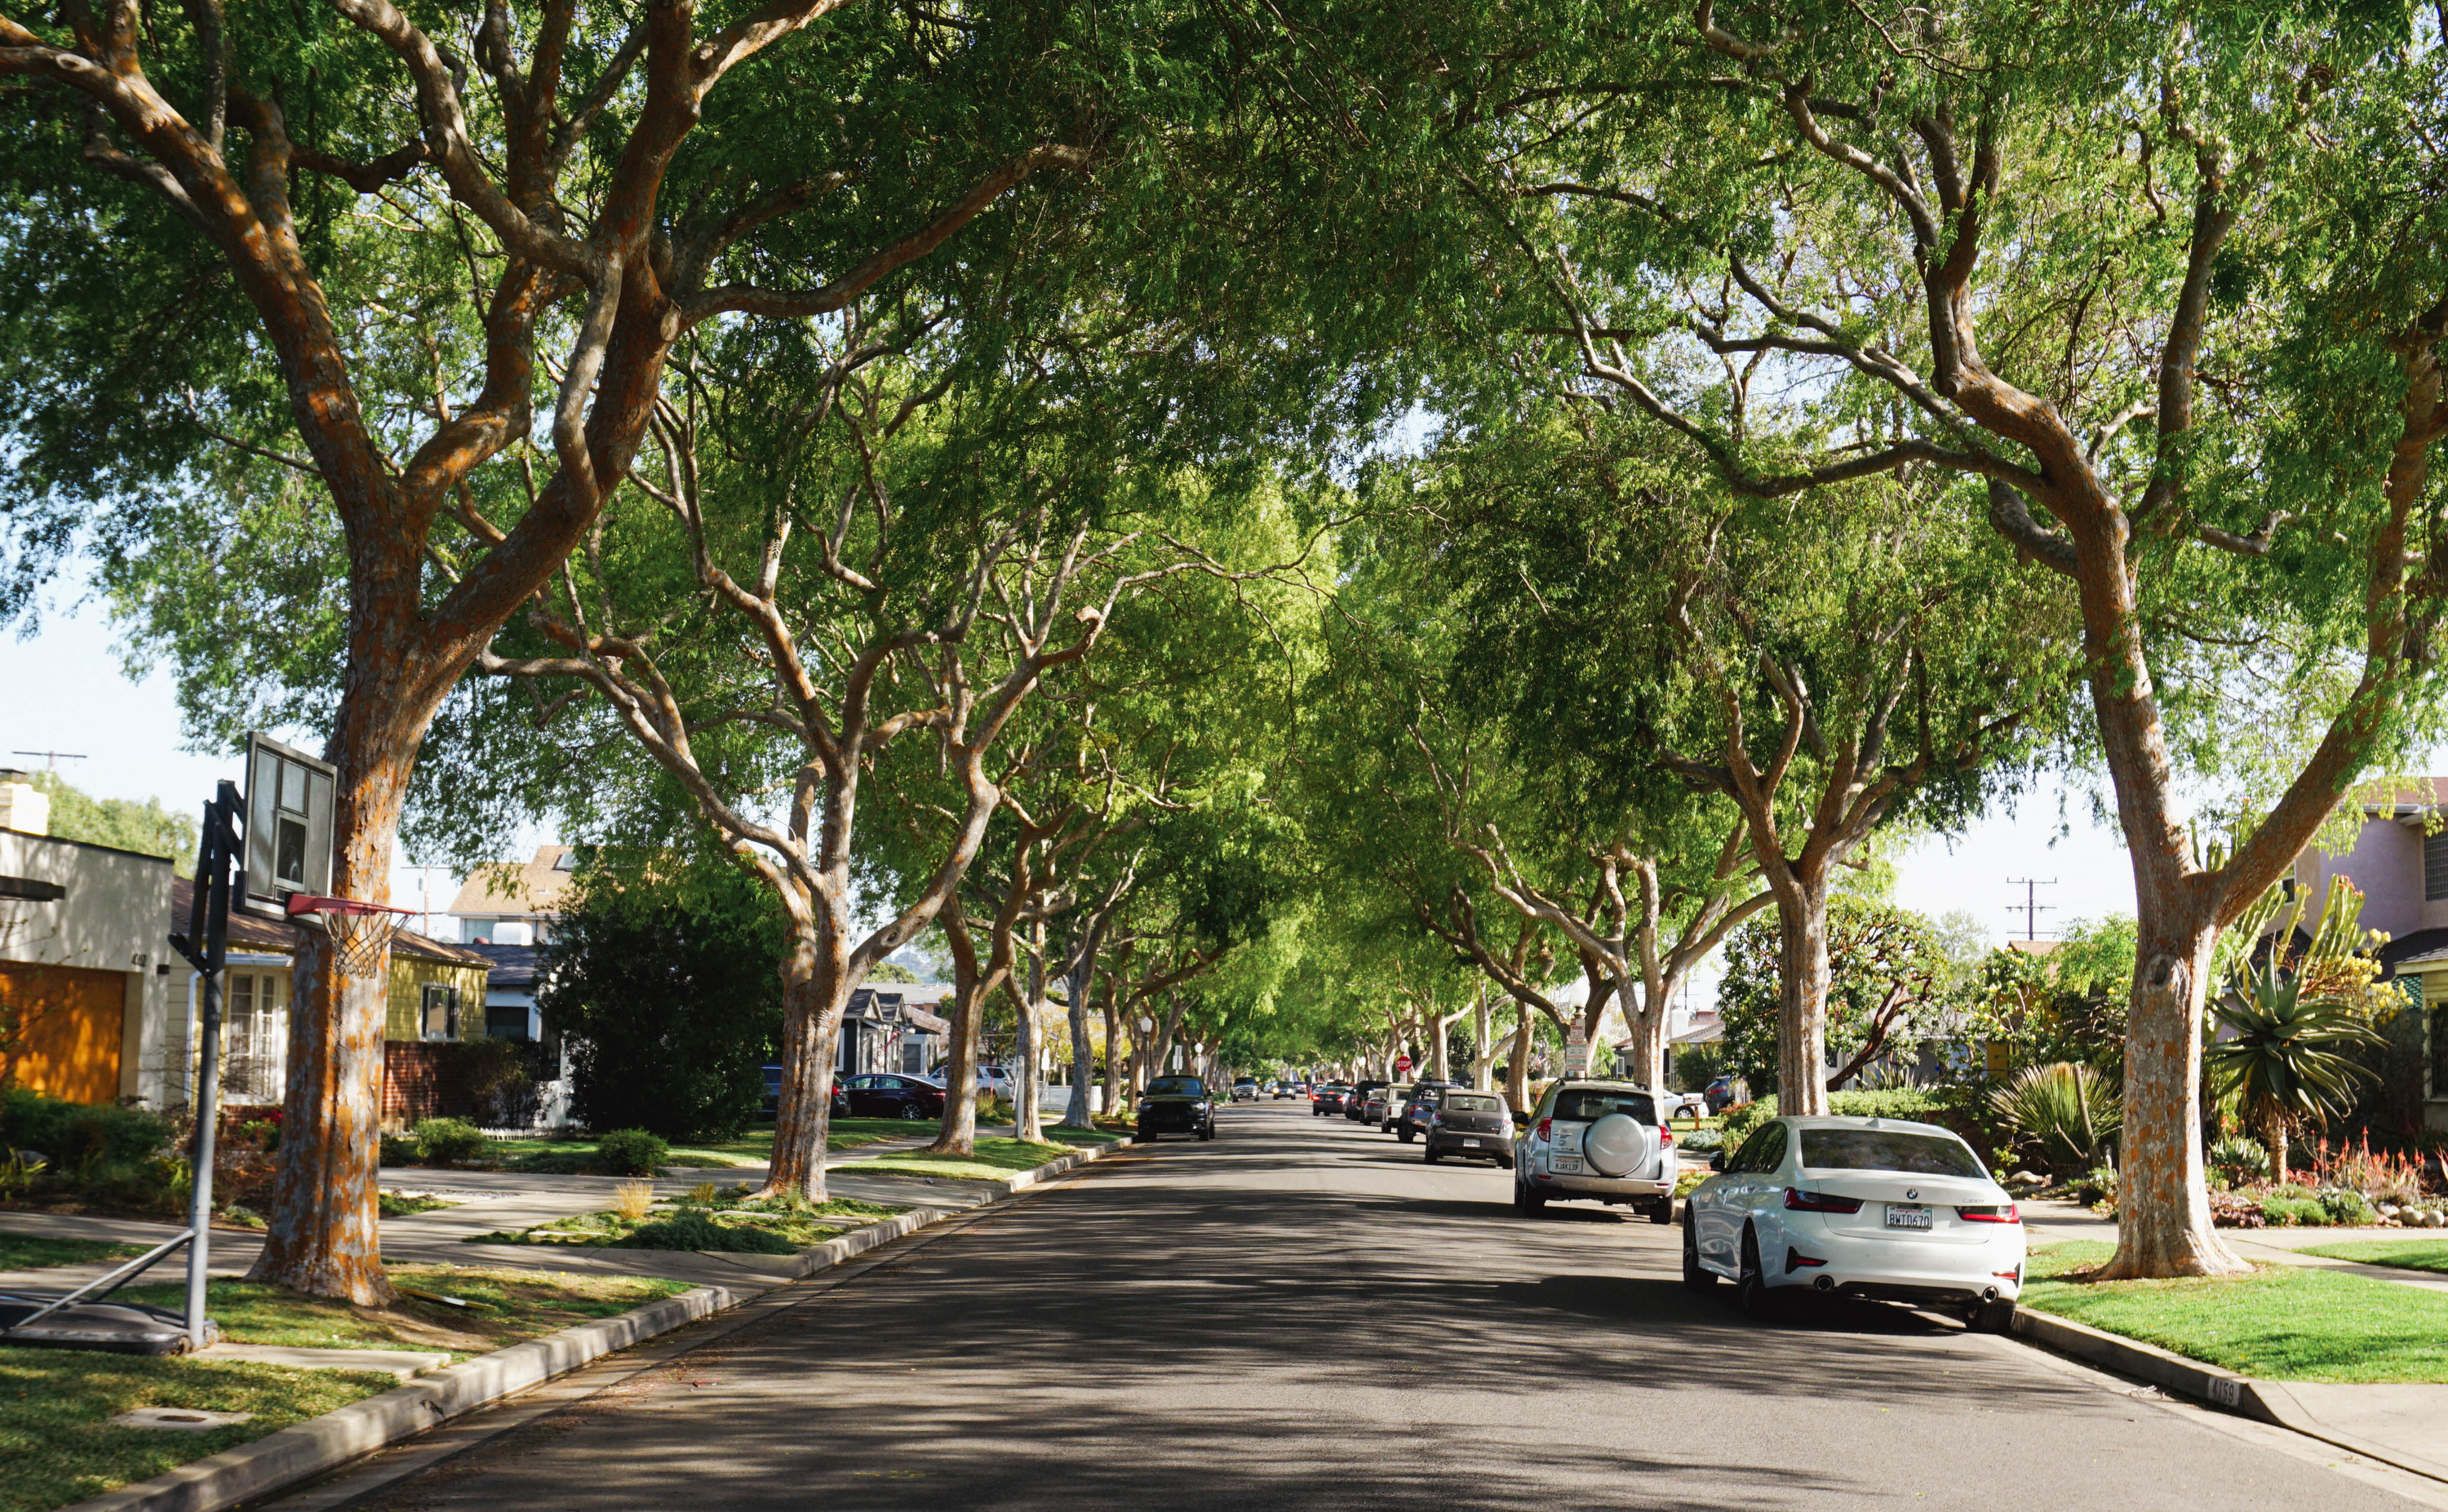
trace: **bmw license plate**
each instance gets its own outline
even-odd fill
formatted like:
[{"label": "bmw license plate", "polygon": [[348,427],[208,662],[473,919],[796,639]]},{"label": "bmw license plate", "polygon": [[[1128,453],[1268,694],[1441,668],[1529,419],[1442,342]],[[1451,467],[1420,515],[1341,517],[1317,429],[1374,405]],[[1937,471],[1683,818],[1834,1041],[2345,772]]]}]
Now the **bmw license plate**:
[{"label": "bmw license plate", "polygon": [[1551,1157],[1551,1167],[1553,1172],[1559,1174],[1579,1174],[1583,1167],[1579,1158]]},{"label": "bmw license plate", "polygon": [[1915,1205],[1889,1203],[1885,1209],[1885,1226],[1890,1229],[1924,1231],[1932,1230],[1933,1224],[1931,1209],[1926,1205]]}]

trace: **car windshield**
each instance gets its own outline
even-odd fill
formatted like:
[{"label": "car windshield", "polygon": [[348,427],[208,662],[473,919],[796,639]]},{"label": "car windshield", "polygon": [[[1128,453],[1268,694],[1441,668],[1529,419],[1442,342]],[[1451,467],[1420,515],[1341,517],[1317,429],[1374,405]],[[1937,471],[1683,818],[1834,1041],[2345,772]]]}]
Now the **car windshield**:
[{"label": "car windshield", "polygon": [[1201,1081],[1195,1078],[1158,1078],[1150,1082],[1149,1093],[1153,1096],[1178,1096],[1200,1097],[1205,1095],[1205,1089]]},{"label": "car windshield", "polygon": [[1444,1100],[1444,1108],[1448,1111],[1470,1113],[1496,1113],[1501,1111],[1501,1104],[1495,1097],[1482,1095],[1450,1094]]},{"label": "car windshield", "polygon": [[1977,1178],[1985,1175],[1979,1163],[1961,1141],[1948,1137],[1875,1129],[1839,1128],[1807,1128],[1802,1131],[1802,1164],[1807,1168],[1826,1170],[1876,1171]]},{"label": "car windshield", "polygon": [[1641,1123],[1654,1125],[1657,1121],[1653,1099],[1648,1093],[1586,1088],[1565,1090],[1558,1094],[1552,1117],[1560,1120],[1594,1121],[1612,1114],[1622,1113]]}]

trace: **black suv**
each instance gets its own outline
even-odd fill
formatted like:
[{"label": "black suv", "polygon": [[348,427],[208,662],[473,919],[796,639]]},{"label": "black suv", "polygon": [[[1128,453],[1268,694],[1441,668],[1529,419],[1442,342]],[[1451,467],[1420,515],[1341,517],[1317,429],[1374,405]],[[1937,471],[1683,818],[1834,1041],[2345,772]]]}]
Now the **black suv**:
[{"label": "black suv", "polygon": [[1204,1140],[1214,1139],[1213,1105],[1202,1080],[1194,1076],[1159,1077],[1150,1082],[1137,1111],[1137,1140],[1150,1143],[1157,1136],[1168,1133],[1189,1135]]},{"label": "black suv", "polygon": [[1366,1080],[1353,1084],[1346,1100],[1345,1116],[1352,1121],[1367,1121],[1366,1106],[1370,1094],[1387,1088],[1391,1084],[1382,1080]]},{"label": "black suv", "polygon": [[1491,1158],[1500,1169],[1511,1169],[1515,1163],[1512,1146],[1513,1126],[1510,1112],[1500,1095],[1460,1087],[1446,1088],[1425,1129],[1424,1159],[1432,1164],[1448,1156]]}]

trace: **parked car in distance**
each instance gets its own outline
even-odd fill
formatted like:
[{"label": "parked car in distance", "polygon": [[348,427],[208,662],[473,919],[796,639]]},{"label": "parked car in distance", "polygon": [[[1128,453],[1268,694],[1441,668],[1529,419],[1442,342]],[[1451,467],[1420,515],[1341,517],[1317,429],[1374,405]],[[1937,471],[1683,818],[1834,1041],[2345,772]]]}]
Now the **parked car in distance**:
[{"label": "parked car in distance", "polygon": [[1372,1116],[1368,1110],[1370,1095],[1377,1094],[1380,1100],[1380,1109],[1372,1118],[1383,1120],[1382,1101],[1384,1091],[1389,1084],[1382,1081],[1362,1080],[1353,1083],[1346,1101],[1345,1113],[1347,1118],[1355,1122],[1371,1121]]},{"label": "parked car in distance", "polygon": [[1583,1080],[1562,1081],[1548,1089],[1517,1139],[1515,1200],[1518,1211],[1536,1215],[1548,1201],[1590,1199],[1636,1207],[1658,1224],[1672,1223],[1677,1170],[1673,1133],[1658,1118],[1660,1098],[1652,1090],[1618,1081]]},{"label": "parked car in distance", "polygon": [[1774,1297],[1812,1293],[1882,1298],[1956,1310],[1977,1330],[2003,1332],[2011,1326],[2026,1263],[2026,1237],[2018,1208],[1961,1139],[1942,1127],[1903,1120],[1794,1116],[1768,1120],[1731,1156],[1722,1153],[1712,1161],[1712,1176],[1689,1196],[1683,1228],[1684,1281],[1694,1290],[1710,1290],[1720,1276],[1734,1281],[1743,1309],[1757,1316]]},{"label": "parked car in distance", "polygon": [[1214,1139],[1214,1110],[1208,1091],[1201,1078],[1186,1076],[1170,1076],[1152,1079],[1137,1109],[1137,1139],[1149,1143],[1161,1134],[1184,1134],[1207,1140]]},{"label": "parked car in distance", "polygon": [[839,1083],[844,1096],[847,1116],[864,1118],[941,1119],[945,1110],[946,1089],[938,1083],[921,1078],[892,1073],[869,1073],[851,1077]]},{"label": "parked car in distance", "polygon": [[1340,1115],[1346,1112],[1348,1101],[1351,1095],[1351,1088],[1340,1082],[1319,1083],[1311,1095],[1313,1116]]},{"label": "parked car in distance", "polygon": [[1662,1101],[1661,1113],[1669,1120],[1686,1118],[1697,1120],[1710,1116],[1705,1097],[1703,1093],[1666,1092],[1661,1094]]},{"label": "parked car in distance", "polygon": [[1446,1157],[1482,1158],[1490,1159],[1501,1169],[1511,1169],[1516,1161],[1513,1150],[1513,1121],[1502,1099],[1495,1094],[1461,1088],[1446,1088],[1425,1131],[1424,1160],[1432,1164]]},{"label": "parked car in distance", "polygon": [[1361,1121],[1376,1125],[1382,1133],[1391,1133],[1393,1120],[1399,1115],[1405,1095],[1402,1090],[1387,1084],[1381,1083],[1372,1087],[1365,1096]]},{"label": "parked car in distance", "polygon": [[1231,1096],[1234,1101],[1256,1101],[1258,1094],[1258,1085],[1254,1078],[1243,1077],[1235,1080],[1232,1085]]},{"label": "parked car in distance", "polygon": [[[777,1118],[783,1068],[777,1063],[769,1063],[761,1067],[763,1084],[760,1108],[764,1118]],[[850,1117],[846,1091],[842,1079],[836,1078],[831,1094],[831,1116],[835,1118]]]},{"label": "parked car in distance", "polygon": [[1751,1101],[1747,1084],[1742,1079],[1730,1075],[1722,1075],[1715,1078],[1707,1085],[1702,1095],[1710,1117],[1720,1114],[1729,1106],[1737,1105]]},{"label": "parked car in distance", "polygon": [[1412,1142],[1429,1127],[1443,1097],[1451,1087],[1450,1083],[1436,1081],[1420,1081],[1407,1088],[1399,1107],[1388,1120],[1392,1130],[1404,1143]]}]

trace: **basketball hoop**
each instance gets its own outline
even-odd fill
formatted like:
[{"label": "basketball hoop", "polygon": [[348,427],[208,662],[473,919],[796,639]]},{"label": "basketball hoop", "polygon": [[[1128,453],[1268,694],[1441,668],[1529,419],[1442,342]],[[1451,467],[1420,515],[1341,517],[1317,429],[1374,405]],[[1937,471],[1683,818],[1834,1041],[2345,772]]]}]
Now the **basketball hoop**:
[{"label": "basketball hoop", "polygon": [[373,975],[401,919],[415,910],[337,897],[293,893],[285,900],[285,913],[294,922],[315,914],[334,944],[335,956],[345,976],[359,977]]}]

